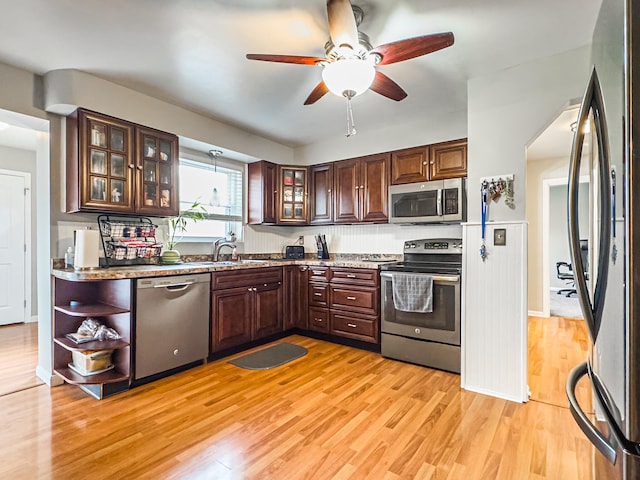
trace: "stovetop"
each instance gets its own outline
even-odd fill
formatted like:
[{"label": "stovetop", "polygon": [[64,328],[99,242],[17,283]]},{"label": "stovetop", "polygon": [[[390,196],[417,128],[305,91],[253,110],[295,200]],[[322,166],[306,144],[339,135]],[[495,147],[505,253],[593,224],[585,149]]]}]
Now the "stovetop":
[{"label": "stovetop", "polygon": [[381,266],[381,270],[390,271],[400,271],[422,273],[460,274],[462,270],[462,241],[458,238],[445,238],[443,239],[424,239],[408,241],[404,242],[404,252],[403,261],[393,264],[385,265]]}]

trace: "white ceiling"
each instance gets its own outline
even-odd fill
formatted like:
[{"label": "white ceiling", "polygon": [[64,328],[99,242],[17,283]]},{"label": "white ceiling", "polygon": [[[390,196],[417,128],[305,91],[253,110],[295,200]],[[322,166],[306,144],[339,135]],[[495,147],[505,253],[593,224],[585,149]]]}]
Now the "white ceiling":
[{"label": "white ceiling", "polygon": [[[310,107],[302,103],[321,78],[320,67],[247,61],[245,53],[264,53],[323,56],[328,33],[324,0],[0,0],[0,61],[41,74],[58,69],[75,68],[168,101],[293,147],[313,143],[344,133],[344,100],[329,94]],[[352,0],[365,10],[365,19],[360,29],[368,34],[373,46],[415,36],[452,30],[456,44],[439,52],[393,65],[378,67],[407,91],[409,97],[398,103],[369,91],[354,100],[354,112],[359,130],[445,111],[466,111],[467,79],[589,44],[600,0]]]}]

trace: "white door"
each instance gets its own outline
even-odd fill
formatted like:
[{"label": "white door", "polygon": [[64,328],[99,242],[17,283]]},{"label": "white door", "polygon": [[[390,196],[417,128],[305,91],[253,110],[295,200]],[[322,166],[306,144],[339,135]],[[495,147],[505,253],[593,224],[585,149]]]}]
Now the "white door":
[{"label": "white door", "polygon": [[25,246],[25,177],[0,173],[0,325],[25,322],[25,261],[26,257]]}]

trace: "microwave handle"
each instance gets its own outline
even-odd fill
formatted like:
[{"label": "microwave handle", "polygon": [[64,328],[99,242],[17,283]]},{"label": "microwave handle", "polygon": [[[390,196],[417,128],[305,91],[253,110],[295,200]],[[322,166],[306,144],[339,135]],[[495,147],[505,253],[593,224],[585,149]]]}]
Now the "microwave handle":
[{"label": "microwave handle", "polygon": [[443,191],[445,191],[441,188],[437,190],[437,215],[442,217],[443,213],[442,203],[443,201]]}]

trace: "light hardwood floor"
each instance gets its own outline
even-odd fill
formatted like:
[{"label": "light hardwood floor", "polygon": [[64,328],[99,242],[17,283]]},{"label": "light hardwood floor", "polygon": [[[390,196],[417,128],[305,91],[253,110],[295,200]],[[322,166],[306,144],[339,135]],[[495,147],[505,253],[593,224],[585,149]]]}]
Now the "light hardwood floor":
[{"label": "light hardwood floor", "polygon": [[307,347],[309,354],[278,368],[265,371],[246,371],[220,360],[98,402],[70,384],[55,388],[35,388],[0,397],[0,447],[3,454],[0,478],[183,479],[499,479],[589,479],[592,449],[573,421],[568,409],[537,402],[519,404],[461,390],[457,375],[393,361],[373,353],[293,335],[284,340]]},{"label": "light hardwood floor", "polygon": [[[548,318],[529,317],[529,353],[528,382],[531,393],[531,400],[567,407],[568,403],[565,391],[565,382],[571,369],[587,359],[589,339],[587,330],[584,320],[552,316]],[[587,379],[581,379],[576,392],[578,401],[585,411],[592,412],[591,388]]]},{"label": "light hardwood floor", "polygon": [[0,326],[0,396],[17,391],[43,384],[36,376],[37,358],[37,323],[29,323]]}]

